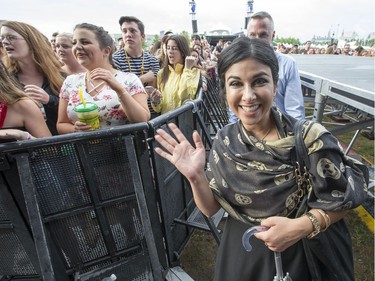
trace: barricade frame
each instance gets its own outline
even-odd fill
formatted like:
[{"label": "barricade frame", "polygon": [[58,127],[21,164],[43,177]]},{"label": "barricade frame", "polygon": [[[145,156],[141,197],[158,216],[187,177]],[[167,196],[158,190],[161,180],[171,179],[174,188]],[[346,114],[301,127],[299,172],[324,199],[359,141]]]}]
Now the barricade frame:
[{"label": "barricade frame", "polygon": [[[0,150],[2,155],[15,161],[19,171],[22,187],[24,191],[25,202],[36,247],[36,250],[43,280],[68,280],[74,274],[75,280],[101,280],[104,274],[103,270],[93,270],[91,276],[90,273],[81,273],[78,268],[70,269],[65,266],[66,272],[65,277],[55,273],[55,269],[62,265],[61,252],[59,259],[50,244],[54,244],[50,234],[45,224],[54,220],[54,216],[62,218],[64,214],[50,216],[47,220],[42,216],[35,192],[30,192],[30,190],[35,190],[32,173],[30,169],[29,156],[40,148],[45,149],[51,146],[57,146],[72,142],[78,146],[82,146],[82,143],[89,142],[95,142],[95,140],[121,136],[125,135],[123,147],[125,147],[128,159],[135,160],[135,165],[131,165],[131,172],[133,181],[131,185],[134,189],[135,194],[144,231],[144,238],[147,250],[148,258],[152,272],[152,279],[144,279],[147,280],[162,280],[163,269],[160,264],[156,247],[156,243],[162,243],[162,241],[156,242],[153,236],[153,230],[150,223],[149,214],[143,190],[143,185],[138,166],[136,148],[133,142],[134,138],[133,133],[139,131],[146,132],[148,128],[147,123],[130,125],[126,127],[81,134],[74,134],[67,136],[60,136],[20,143],[8,144],[6,146],[0,145]],[[100,209],[107,207],[103,205],[94,210],[100,221]],[[116,257],[113,253],[113,246],[112,244],[111,256],[108,260],[116,261]],[[93,181],[92,175],[88,175],[87,181]],[[145,136],[141,141],[145,142]],[[84,264],[81,269],[85,269]]]},{"label": "barricade frame", "polygon": [[[145,215],[143,219],[148,224],[145,232],[147,237],[146,242],[151,257],[153,274],[156,280],[161,280],[169,275],[171,268],[179,265],[179,258],[181,253],[195,228],[211,231],[219,244],[221,231],[216,228],[223,214],[223,209],[215,218],[207,218],[198,210],[193,199],[189,184],[183,176],[179,175],[179,184],[183,189],[184,205],[177,215],[170,220],[163,215],[162,200],[164,195],[160,194],[161,186],[158,180],[158,173],[155,168],[160,159],[155,160],[154,149],[155,145],[154,134],[157,129],[173,120],[179,120],[177,124],[188,129],[189,136],[195,129],[200,133],[208,153],[212,144],[212,138],[225,123],[226,105],[218,104],[218,108],[213,109],[217,93],[211,92],[202,93],[200,89],[197,99],[188,101],[179,108],[156,118],[146,123],[133,124],[94,131],[57,136],[23,142],[0,144],[0,167],[5,171],[20,175],[22,190],[13,190],[12,196],[16,197],[18,211],[25,217],[25,224],[29,231],[33,245],[28,245],[35,249],[34,256],[40,268],[39,272],[44,280],[65,281],[74,278],[74,280],[98,280],[107,269],[117,270],[119,262],[113,259],[109,266],[92,270],[85,272],[85,265],[73,268],[67,268],[60,247],[53,242],[55,238],[45,225],[55,219],[63,218],[66,214],[60,214],[52,215],[47,218],[43,217],[36,194],[28,190],[35,190],[33,174],[30,168],[30,158],[39,149],[45,149],[49,147],[73,144],[76,148],[79,159],[88,157],[84,147],[87,142],[126,135],[131,139],[124,143],[125,147],[133,147],[134,151],[127,156],[138,161],[132,171],[133,177],[137,179],[134,183],[136,191],[143,190],[136,195],[143,198],[140,203]],[[182,236],[177,239],[169,234],[167,224],[171,224],[175,227],[182,229]],[[87,173],[87,180],[90,187],[96,185],[94,173]],[[99,206],[97,213],[98,220],[105,222],[105,218],[99,209],[106,206]],[[109,252],[113,255],[114,247],[112,242]],[[92,196],[97,199],[94,190],[90,189]],[[90,165],[85,165],[84,170],[90,170]],[[197,223],[196,217],[203,221]],[[218,113],[211,117],[213,111]],[[75,214],[82,210],[74,210]],[[16,164],[18,171],[14,172]]]}]

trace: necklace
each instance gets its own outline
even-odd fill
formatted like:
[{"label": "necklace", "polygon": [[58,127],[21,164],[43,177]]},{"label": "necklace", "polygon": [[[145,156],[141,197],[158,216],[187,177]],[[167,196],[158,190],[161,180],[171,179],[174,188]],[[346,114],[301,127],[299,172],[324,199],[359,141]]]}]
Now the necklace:
[{"label": "necklace", "polygon": [[[125,60],[127,61],[129,72],[130,73],[132,72],[130,62],[130,56],[128,56],[128,54],[125,49],[124,47],[125,56]],[[144,52],[142,49],[142,64],[140,69],[141,73],[141,75],[143,75],[145,71],[144,66]]]},{"label": "necklace", "polygon": [[[104,81],[100,82],[99,84],[95,86],[95,85],[91,79],[90,80],[89,75],[87,72],[85,76],[86,82],[87,87],[86,85],[87,92],[90,96],[92,92],[95,91],[97,96],[97,94],[103,89],[98,90],[100,89],[99,88],[106,82]],[[91,86],[91,90],[88,90],[88,85],[87,85],[88,84]]]},{"label": "necklace", "polygon": [[273,126],[271,126],[263,137],[260,141],[261,143],[265,143],[265,140],[264,140],[269,134],[272,130],[273,128]]},{"label": "necklace", "polygon": [[94,91],[97,93],[101,92],[97,89],[105,83],[104,81],[95,86],[91,79],[90,79],[88,80],[90,85],[92,88],[88,93],[89,94],[90,94]]},{"label": "necklace", "polygon": [[276,132],[277,132],[278,139],[281,139],[282,138],[278,129],[279,128],[276,128]]}]

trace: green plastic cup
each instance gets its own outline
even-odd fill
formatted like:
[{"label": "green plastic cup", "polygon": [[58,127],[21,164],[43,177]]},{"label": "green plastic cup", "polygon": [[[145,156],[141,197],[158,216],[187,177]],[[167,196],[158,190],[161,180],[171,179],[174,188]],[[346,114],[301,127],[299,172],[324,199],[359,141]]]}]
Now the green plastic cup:
[{"label": "green plastic cup", "polygon": [[86,124],[91,126],[91,130],[95,130],[100,128],[99,117],[98,107],[95,103],[87,102],[84,104],[80,104],[75,107],[74,108],[74,112],[75,111],[79,120],[80,121]]}]

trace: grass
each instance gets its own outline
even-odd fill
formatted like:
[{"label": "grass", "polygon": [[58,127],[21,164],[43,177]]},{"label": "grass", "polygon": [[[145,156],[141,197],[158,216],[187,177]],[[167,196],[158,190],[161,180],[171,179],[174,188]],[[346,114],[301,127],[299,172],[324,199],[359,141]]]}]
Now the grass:
[{"label": "grass", "polygon": [[353,248],[354,269],[355,269],[356,280],[365,281],[374,281],[374,235],[368,229],[364,222],[360,220],[356,210],[352,210],[347,214],[346,219],[352,236]]},{"label": "grass", "polygon": [[[359,154],[364,160],[370,164],[374,165],[374,141],[372,141],[368,139],[360,134],[358,138],[356,140],[354,144],[353,150]],[[347,145],[349,145],[350,142],[355,133],[351,132],[344,135],[337,136],[339,140]]]},{"label": "grass", "polygon": [[212,281],[214,276],[215,260],[217,250],[218,246],[216,242],[211,233],[205,231],[199,230],[195,230],[192,237],[189,241],[181,256],[180,263],[181,261],[181,266],[184,270],[187,273],[196,281]]}]

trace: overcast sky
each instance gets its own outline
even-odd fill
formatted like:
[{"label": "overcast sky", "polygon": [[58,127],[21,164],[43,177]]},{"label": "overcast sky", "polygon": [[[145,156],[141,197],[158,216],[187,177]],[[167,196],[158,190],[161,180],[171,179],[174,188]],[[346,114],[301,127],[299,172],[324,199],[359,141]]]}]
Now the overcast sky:
[{"label": "overcast sky", "polygon": [[[119,33],[118,19],[124,15],[136,16],[143,21],[146,27],[146,34],[158,34],[163,30],[171,30],[176,33],[183,31],[192,32],[190,9],[188,0],[73,0],[34,0],[30,1],[20,0],[11,0],[1,2],[0,19],[23,21],[35,26],[48,37],[55,31],[64,32],[71,32],[75,24],[83,22],[91,23],[102,26],[111,33]],[[318,1],[296,0],[254,0],[253,8],[254,12],[263,10],[269,12],[274,17],[276,35],[280,37],[290,37],[299,38],[302,42],[311,38],[315,35],[320,36],[326,36],[330,30],[340,34],[344,30],[345,32],[356,31],[360,37],[367,37],[370,33],[375,31],[375,7],[374,0],[326,0]],[[196,0],[196,15],[199,33],[203,33],[218,25],[224,25],[230,28],[233,33],[243,30],[247,7],[247,1],[243,0]]]}]

